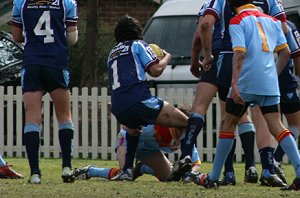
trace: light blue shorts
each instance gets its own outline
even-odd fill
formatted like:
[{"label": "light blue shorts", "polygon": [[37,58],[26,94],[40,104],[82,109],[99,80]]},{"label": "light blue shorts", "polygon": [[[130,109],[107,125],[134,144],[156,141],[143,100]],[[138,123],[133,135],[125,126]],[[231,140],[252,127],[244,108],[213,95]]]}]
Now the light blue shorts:
[{"label": "light blue shorts", "polygon": [[265,106],[269,106],[276,105],[280,103],[280,96],[270,96],[258,95],[252,94],[240,93],[241,96],[244,101],[244,102],[248,102],[252,104],[251,105],[258,105],[262,107]]}]

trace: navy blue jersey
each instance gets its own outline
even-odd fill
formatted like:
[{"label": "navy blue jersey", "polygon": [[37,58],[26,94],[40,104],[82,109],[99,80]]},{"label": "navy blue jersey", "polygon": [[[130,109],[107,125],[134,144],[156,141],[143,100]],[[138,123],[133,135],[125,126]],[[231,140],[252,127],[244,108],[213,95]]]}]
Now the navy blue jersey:
[{"label": "navy blue jersey", "polygon": [[[232,53],[232,46],[228,28],[230,21],[235,15],[232,11],[228,4],[227,0],[211,0],[204,14],[205,15],[209,14],[214,16],[216,20],[220,20],[221,24],[221,34],[222,38],[221,47],[221,51],[224,53],[228,52]],[[253,0],[252,2],[258,9],[266,14],[270,15],[282,21],[286,21],[286,16],[283,10],[283,8],[281,4],[278,0]]]},{"label": "navy blue jersey", "polygon": [[148,44],[141,40],[133,40],[131,41],[121,42],[112,49],[109,55],[108,60],[108,71],[109,81],[110,87],[112,91],[111,96],[111,105],[112,103],[111,112],[116,115],[131,106],[137,103],[152,97],[148,84],[146,82],[146,71],[150,69],[151,66],[158,63],[159,61],[157,57],[151,48]]},{"label": "navy blue jersey", "polygon": [[30,65],[38,65],[56,68],[67,69],[69,65],[68,64],[69,59],[68,48],[66,37],[66,26],[76,25],[77,19],[77,6],[75,0],[14,0],[13,15],[13,25],[23,28],[25,43],[23,63],[23,67]]},{"label": "navy blue jersey", "polygon": [[[291,59],[290,59],[288,63],[285,67],[284,69],[279,76],[279,82],[280,92],[283,93],[289,93],[294,91],[298,86],[297,79],[294,73],[293,72],[293,63]],[[297,57],[300,56],[300,36],[298,31],[296,27],[292,22],[288,21],[287,22],[289,29],[289,31],[286,37],[287,38],[287,42],[291,51],[291,58]]]}]

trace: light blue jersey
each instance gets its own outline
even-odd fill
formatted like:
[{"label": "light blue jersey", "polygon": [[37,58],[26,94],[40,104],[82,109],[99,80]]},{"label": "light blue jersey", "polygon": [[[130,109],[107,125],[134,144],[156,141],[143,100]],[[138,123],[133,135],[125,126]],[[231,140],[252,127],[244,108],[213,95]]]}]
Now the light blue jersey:
[{"label": "light blue jersey", "polygon": [[[230,34],[229,36],[228,26],[231,18],[235,16],[228,4],[227,0],[210,0],[209,5],[206,10],[205,9],[204,16],[208,14],[214,16],[216,20],[220,20],[221,24],[222,43],[221,46],[221,53],[232,53],[232,48],[230,40]],[[251,2],[261,11],[280,20],[280,21],[284,22],[286,21],[286,17],[285,13],[281,4],[278,0],[256,0]]]},{"label": "light blue jersey", "polygon": [[269,96],[280,96],[277,71],[275,61],[274,53],[286,47],[287,47],[287,42],[281,27],[281,22],[278,20],[272,17],[259,12],[255,6],[249,4],[241,8],[238,15],[231,20],[229,29],[233,47],[233,51],[238,50],[246,52],[246,56],[244,62],[238,82],[238,86],[241,93]]}]

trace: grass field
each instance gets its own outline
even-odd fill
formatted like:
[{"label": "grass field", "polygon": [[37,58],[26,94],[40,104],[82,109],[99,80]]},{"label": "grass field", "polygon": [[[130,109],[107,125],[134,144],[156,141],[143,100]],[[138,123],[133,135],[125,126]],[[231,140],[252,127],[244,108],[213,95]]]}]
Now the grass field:
[{"label": "grass field", "polygon": [[[29,169],[27,159],[13,158],[6,158],[6,161],[14,165],[14,169],[24,175],[26,179],[16,180],[0,179],[0,197],[11,198],[25,198],[29,197],[33,198],[37,197],[42,198],[50,197],[53,198],[58,197],[71,198],[110,197],[108,198],[128,197],[132,198],[141,197],[176,197],[180,198],[187,197],[218,197],[222,198],[227,197],[244,197],[248,198],[253,197],[257,198],[266,197],[296,197],[300,198],[300,191],[296,191],[290,192],[282,191],[278,188],[264,187],[257,184],[243,184],[244,164],[238,163],[235,164],[235,170],[237,178],[237,186],[220,187],[219,189],[204,189],[192,183],[186,184],[179,182],[164,183],[158,182],[156,178],[148,175],[144,175],[133,182],[110,182],[100,178],[93,178],[89,180],[77,180],[72,184],[63,183],[60,177],[61,171],[61,161],[58,159],[40,159],[40,166],[43,175],[41,185],[34,185],[26,183],[29,177]],[[88,164],[92,164],[101,167],[117,167],[116,161],[85,160],[77,159],[73,159],[73,167],[80,167]],[[293,180],[294,176],[293,170],[291,165],[284,165],[283,167],[289,183]],[[212,163],[202,163],[202,173],[211,170]],[[257,164],[258,171],[261,172],[261,165]]]}]

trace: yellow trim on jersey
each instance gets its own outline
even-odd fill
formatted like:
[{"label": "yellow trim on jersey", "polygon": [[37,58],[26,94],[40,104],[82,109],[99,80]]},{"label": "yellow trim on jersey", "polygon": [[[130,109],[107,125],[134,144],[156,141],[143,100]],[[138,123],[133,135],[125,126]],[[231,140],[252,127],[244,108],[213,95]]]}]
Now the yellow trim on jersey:
[{"label": "yellow trim on jersey", "polygon": [[236,47],[235,48],[234,46],[233,51],[241,51],[246,53],[246,48],[238,46]]},{"label": "yellow trim on jersey", "polygon": [[242,6],[241,6],[237,8],[236,9],[237,13],[241,12],[243,9],[249,9],[249,8],[253,9],[257,9],[255,5],[251,4],[247,4]]},{"label": "yellow trim on jersey", "polygon": [[289,44],[285,43],[281,45],[280,45],[275,48],[274,52],[277,52],[289,46],[287,45]]},{"label": "yellow trim on jersey", "polygon": [[197,165],[201,165],[202,161],[201,163],[201,160],[196,160],[198,161],[193,162],[192,165],[193,166]]},{"label": "yellow trim on jersey", "polygon": [[262,51],[267,52],[269,52],[269,46],[267,40],[267,38],[264,31],[262,24],[259,22],[257,22],[257,28],[258,26],[260,36],[262,40]]}]

